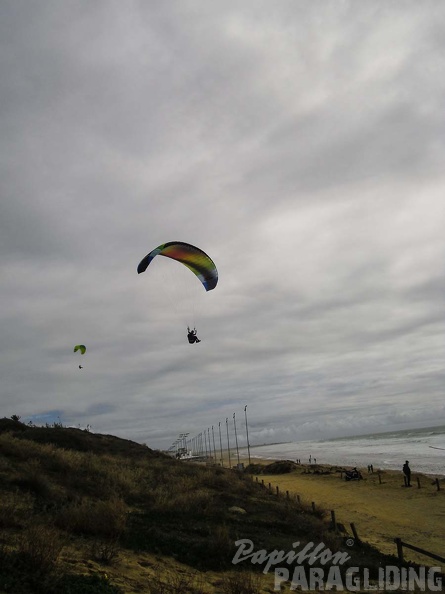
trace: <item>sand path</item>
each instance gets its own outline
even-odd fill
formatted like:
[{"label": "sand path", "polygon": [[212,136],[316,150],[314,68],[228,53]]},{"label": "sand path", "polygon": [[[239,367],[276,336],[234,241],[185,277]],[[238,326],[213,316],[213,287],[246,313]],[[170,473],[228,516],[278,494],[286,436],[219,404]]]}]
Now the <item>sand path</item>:
[{"label": "sand path", "polygon": [[[445,483],[441,483],[442,489],[438,492],[435,485],[431,484],[434,478],[420,475],[421,489],[417,487],[417,475],[413,475],[413,487],[407,489],[403,485],[402,473],[388,471],[381,475],[381,485],[377,474],[363,474],[365,480],[348,482],[341,480],[339,474],[320,475],[312,474],[303,474],[298,471],[289,474],[277,475],[259,475],[259,480],[263,479],[266,485],[270,482],[274,487],[278,486],[280,490],[300,495],[301,499],[309,503],[314,502],[328,511],[335,510],[337,521],[343,523],[350,533],[350,523],[353,522],[361,539],[375,546],[385,553],[396,554],[395,537],[400,537],[404,541],[432,552],[445,558]],[[406,558],[416,562],[433,565],[438,563],[405,548]]]}]

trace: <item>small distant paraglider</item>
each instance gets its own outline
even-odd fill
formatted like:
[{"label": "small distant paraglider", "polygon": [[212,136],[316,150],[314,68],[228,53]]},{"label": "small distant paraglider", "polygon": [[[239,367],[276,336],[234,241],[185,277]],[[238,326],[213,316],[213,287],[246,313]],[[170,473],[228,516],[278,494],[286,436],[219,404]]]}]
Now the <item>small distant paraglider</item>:
[{"label": "small distant paraglider", "polygon": [[[75,352],[80,351],[81,354],[84,355],[86,351],[86,349],[85,345],[79,344],[74,347],[74,353],[77,353]],[[79,369],[83,369],[83,366],[79,364]]]}]

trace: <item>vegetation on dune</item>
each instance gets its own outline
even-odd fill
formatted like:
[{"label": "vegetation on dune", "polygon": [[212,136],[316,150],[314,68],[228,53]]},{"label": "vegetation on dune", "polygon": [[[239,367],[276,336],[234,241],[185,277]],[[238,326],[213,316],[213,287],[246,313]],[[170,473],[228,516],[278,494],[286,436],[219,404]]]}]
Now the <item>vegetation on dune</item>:
[{"label": "vegetation on dune", "polygon": [[[123,591],[105,575],[107,566],[112,566],[125,552],[146,553],[168,556],[189,566],[194,572],[213,570],[226,572],[216,591],[252,594],[260,591],[255,577],[245,572],[233,572],[232,560],[237,548],[234,541],[251,538],[256,549],[291,551],[294,541],[324,543],[334,552],[342,546],[342,539],[329,531],[324,511],[317,509],[315,515],[309,506],[276,496],[253,481],[251,475],[217,467],[211,467],[179,461],[134,442],[56,425],[52,427],[30,427],[16,420],[4,419],[0,421],[0,591],[28,593],[116,593]],[[162,576],[153,568],[146,592],[200,592],[206,590],[190,577],[177,589],[179,577],[167,573]],[[64,552],[81,551],[91,570],[82,575]],[[261,566],[248,563],[240,569],[259,570]],[[101,573],[91,568],[93,562],[105,568]],[[357,564],[370,561],[368,553],[365,559],[357,558]]]}]

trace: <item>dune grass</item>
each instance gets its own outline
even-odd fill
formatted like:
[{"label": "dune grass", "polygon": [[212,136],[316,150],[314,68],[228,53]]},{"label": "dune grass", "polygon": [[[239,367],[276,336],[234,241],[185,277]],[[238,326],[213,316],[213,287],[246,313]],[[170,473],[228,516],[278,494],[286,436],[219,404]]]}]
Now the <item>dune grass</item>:
[{"label": "dune grass", "polygon": [[[232,559],[236,550],[235,541],[240,538],[252,538],[256,547],[288,549],[296,534],[302,540],[321,539],[328,527],[321,517],[310,514],[308,510],[272,496],[253,482],[250,476],[226,469],[184,463],[129,441],[126,451],[125,441],[111,436],[97,436],[97,450],[94,434],[85,431],[55,427],[28,427],[17,421],[12,424],[4,420],[0,424],[0,501],[1,555],[0,580],[6,591],[32,592],[50,594],[54,592],[120,592],[119,588],[104,577],[105,573],[77,574],[75,564],[68,569],[63,560],[76,548],[93,563],[109,567],[132,553],[167,556],[187,565],[195,571],[232,570]],[[174,592],[174,579],[153,575],[146,591]],[[224,581],[225,591],[235,591],[235,582],[245,592],[254,589],[254,580],[244,576]],[[195,579],[189,589],[199,591]],[[236,513],[239,507],[247,513]],[[103,448],[104,438],[109,447]]]},{"label": "dune grass", "polygon": [[[334,552],[344,550],[344,538],[330,530],[328,514],[318,505],[315,513],[310,504],[273,493],[255,481],[252,475],[223,468],[179,461],[133,442],[60,426],[39,428],[0,419],[0,580],[5,592],[60,594],[112,594],[136,592],[159,594],[259,594],[270,590],[272,577],[261,574],[263,563],[233,566],[232,562],[239,539],[251,539],[256,549],[291,551],[294,541],[322,543]],[[370,547],[351,552],[353,565],[378,568],[386,559]]]}]

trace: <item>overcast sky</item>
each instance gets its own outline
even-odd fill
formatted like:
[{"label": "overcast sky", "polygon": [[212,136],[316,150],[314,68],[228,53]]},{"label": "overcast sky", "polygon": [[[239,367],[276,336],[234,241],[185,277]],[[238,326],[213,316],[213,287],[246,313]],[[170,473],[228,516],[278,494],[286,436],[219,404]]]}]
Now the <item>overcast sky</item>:
[{"label": "overcast sky", "polygon": [[[1,130],[0,291],[0,416],[19,415],[38,424],[57,421],[129,438],[156,448],[168,447],[182,431],[192,436],[237,414],[241,443],[245,443],[243,406],[247,405],[251,442],[315,439],[444,423],[445,297],[445,3],[435,1],[252,0],[44,1],[5,0],[0,7]],[[206,293],[194,275],[180,264],[159,256],[141,276],[136,273],[138,262],[159,244],[175,240],[192,243],[211,255],[220,273],[217,288]],[[186,324],[196,325],[201,344],[187,344]],[[78,342],[87,346],[86,355],[72,352]]]}]

